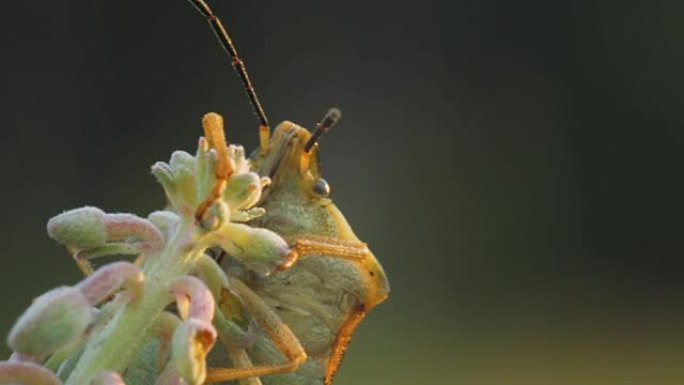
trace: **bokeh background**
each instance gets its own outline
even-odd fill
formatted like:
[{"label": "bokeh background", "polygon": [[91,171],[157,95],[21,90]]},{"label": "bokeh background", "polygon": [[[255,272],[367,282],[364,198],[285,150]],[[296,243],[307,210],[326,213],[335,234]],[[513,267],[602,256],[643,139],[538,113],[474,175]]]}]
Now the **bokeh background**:
[{"label": "bokeh background", "polygon": [[[682,255],[684,107],[683,3],[660,1],[417,1],[216,1],[210,2],[232,32],[272,122],[290,119],[310,128],[331,105],[341,107],[345,118],[322,142],[323,166],[337,204],[382,262],[392,283],[392,297],[367,318],[352,344],[335,384],[601,385],[680,384],[684,382],[684,291]],[[164,205],[162,192],[149,174],[149,166],[179,148],[193,152],[203,112],[215,111],[227,116],[229,139],[253,149],[257,144],[256,122],[227,59],[203,19],[184,1],[8,1],[0,5],[2,56],[0,228],[0,334],[4,334],[33,297],[57,285],[74,283],[81,276],[64,250],[45,236],[45,221],[62,210],[89,204],[108,210],[146,214]]]}]

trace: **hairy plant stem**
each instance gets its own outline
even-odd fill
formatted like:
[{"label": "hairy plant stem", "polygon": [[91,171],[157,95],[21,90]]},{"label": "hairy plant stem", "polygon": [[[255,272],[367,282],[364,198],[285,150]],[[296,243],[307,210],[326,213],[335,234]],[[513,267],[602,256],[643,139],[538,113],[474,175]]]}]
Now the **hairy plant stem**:
[{"label": "hairy plant stem", "polygon": [[125,369],[146,338],[146,334],[172,299],[169,292],[170,285],[177,277],[188,274],[207,248],[202,239],[203,231],[190,220],[183,220],[178,226],[175,233],[160,252],[147,256],[143,269],[145,280],[141,297],[122,306],[105,327],[92,336],[77,364],[66,380],[65,385],[80,385],[87,384],[100,372],[105,370],[119,372]]}]

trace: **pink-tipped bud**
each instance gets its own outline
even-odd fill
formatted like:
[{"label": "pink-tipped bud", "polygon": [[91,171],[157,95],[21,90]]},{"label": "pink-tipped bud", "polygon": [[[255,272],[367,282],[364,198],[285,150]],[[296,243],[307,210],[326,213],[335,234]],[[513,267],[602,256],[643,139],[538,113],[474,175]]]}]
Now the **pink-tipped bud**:
[{"label": "pink-tipped bud", "polygon": [[85,249],[103,245],[107,240],[107,232],[104,223],[105,213],[100,209],[93,207],[84,207],[65,212],[54,217],[49,220],[47,226],[48,233],[51,238],[63,244],[80,249]]},{"label": "pink-tipped bud", "polygon": [[104,222],[106,226],[107,238],[110,241],[124,241],[132,238],[136,238],[154,249],[159,248],[164,244],[164,240],[163,236],[157,227],[153,223],[146,219],[141,218],[133,214],[123,213],[116,213],[114,214],[106,214],[104,218]]},{"label": "pink-tipped bud", "polygon": [[115,291],[123,286],[127,288],[131,294],[134,300],[141,296],[144,276],[141,270],[132,263],[123,261],[109,264],[99,269],[94,273],[80,282],[76,287],[83,295],[91,306],[96,305],[105,299]]},{"label": "pink-tipped bud", "polygon": [[0,362],[0,384],[42,385],[62,385],[62,381],[51,371],[43,367],[33,363],[23,362]]},{"label": "pink-tipped bud", "polygon": [[39,364],[43,361],[43,357],[39,356],[32,356],[23,354],[17,351],[13,352],[8,360],[10,362],[27,362]]},{"label": "pink-tipped bud", "polygon": [[199,385],[203,383],[206,377],[206,356],[213,346],[216,339],[216,331],[213,325],[209,322],[194,318],[190,318],[177,328],[172,341],[171,363],[182,379],[191,385]]},{"label": "pink-tipped bud", "polygon": [[31,306],[21,315],[11,330],[8,337],[8,343],[11,348],[24,355],[37,356],[45,356],[51,354],[81,338],[94,318],[94,311],[84,295],[77,288],[67,287],[59,287],[48,292],[35,299]]},{"label": "pink-tipped bud", "polygon": [[125,385],[124,381],[118,373],[107,371],[103,371],[98,374],[90,383],[90,385]]},{"label": "pink-tipped bud", "polygon": [[175,279],[171,286],[171,290],[178,303],[182,318],[196,318],[207,322],[211,322],[214,316],[215,302],[214,298],[205,284],[198,278],[190,276],[185,276]]}]

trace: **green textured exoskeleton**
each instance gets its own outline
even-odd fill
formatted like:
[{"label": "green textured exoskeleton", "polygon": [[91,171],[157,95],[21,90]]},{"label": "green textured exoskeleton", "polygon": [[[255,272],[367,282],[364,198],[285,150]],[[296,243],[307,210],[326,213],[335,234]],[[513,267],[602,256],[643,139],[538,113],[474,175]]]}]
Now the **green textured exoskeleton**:
[{"label": "green textured exoskeleton", "polygon": [[[252,329],[253,338],[245,344],[246,329],[236,330],[233,335],[239,348],[231,356],[235,370],[225,369],[207,377],[212,381],[221,378],[239,378],[250,373],[259,377],[261,383],[269,385],[313,385],[330,384],[354,332],[368,311],[386,299],[389,292],[389,285],[383,269],[366,245],[360,242],[343,216],[328,196],[329,188],[321,177],[318,162],[318,145],[309,146],[313,136],[308,130],[289,122],[285,122],[277,127],[268,145],[254,153],[253,169],[271,178],[271,184],[264,189],[262,199],[258,204],[265,209],[265,214],[249,224],[275,231],[299,254],[298,260],[285,270],[269,276],[252,274],[241,266],[240,262],[228,255],[222,263],[236,294],[242,299],[241,306],[226,310],[225,318],[249,318],[258,326]],[[296,355],[287,356],[300,349],[305,352],[307,360],[299,362]],[[271,330],[287,328],[291,335],[279,335]],[[246,352],[246,357],[239,356],[239,352]]]}]

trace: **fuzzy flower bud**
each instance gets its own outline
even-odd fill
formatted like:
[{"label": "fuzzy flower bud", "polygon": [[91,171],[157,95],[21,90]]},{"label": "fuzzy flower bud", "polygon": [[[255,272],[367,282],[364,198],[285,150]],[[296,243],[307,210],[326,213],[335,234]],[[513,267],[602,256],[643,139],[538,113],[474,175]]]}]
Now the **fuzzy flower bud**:
[{"label": "fuzzy flower bud", "polygon": [[11,348],[22,354],[36,356],[43,356],[51,354],[77,340],[82,336],[94,318],[94,312],[86,298],[78,289],[70,287],[59,287],[48,292],[35,299],[31,306],[21,315],[11,330],[8,337],[8,343]]},{"label": "fuzzy flower bud", "polygon": [[174,280],[171,286],[171,290],[177,300],[179,309],[181,314],[181,318],[196,318],[204,321],[211,322],[214,316],[215,303],[214,298],[208,288],[200,279],[190,276],[183,276]]},{"label": "fuzzy flower bud", "polygon": [[233,211],[246,209],[251,207],[257,203],[261,196],[261,190],[262,184],[260,176],[253,172],[250,172],[242,174],[235,175],[229,180],[224,193],[224,198]]},{"label": "fuzzy flower bud", "polygon": [[167,238],[178,223],[180,219],[178,215],[170,211],[164,211],[156,211],[152,213],[148,216],[148,220],[156,226],[165,236]]},{"label": "fuzzy flower bud", "polygon": [[98,304],[122,286],[126,286],[134,299],[140,298],[142,291],[142,285],[144,278],[143,274],[137,266],[129,262],[122,261],[109,264],[99,269],[79,283],[76,287],[83,295],[91,306]]},{"label": "fuzzy flower bud", "polygon": [[213,346],[216,339],[216,331],[211,323],[206,321],[200,320],[195,318],[191,318],[178,327],[174,334],[172,342],[171,363],[181,378],[191,385],[198,385],[203,383],[206,377],[206,356]]},{"label": "fuzzy flower bud", "polygon": [[246,225],[235,223],[227,223],[216,233],[214,241],[217,245],[225,250],[231,255],[243,263],[250,269],[264,275],[268,275],[276,270],[289,265],[292,262],[290,250],[286,242],[277,234],[269,230],[261,228],[253,228]]},{"label": "fuzzy flower bud", "polygon": [[155,163],[151,168],[151,173],[156,177],[157,181],[161,184],[164,189],[166,193],[167,197],[171,202],[175,192],[175,187],[173,182],[173,178],[170,166],[165,163],[160,161]]},{"label": "fuzzy flower bud", "polygon": [[191,206],[197,205],[197,181],[196,177],[197,163],[195,158],[186,152],[182,151],[175,151],[172,155],[169,163],[173,179],[177,192],[182,195],[182,200]]},{"label": "fuzzy flower bud", "polygon": [[214,299],[218,299],[221,294],[221,289],[228,286],[228,280],[226,274],[216,260],[204,253],[198,261],[196,266],[195,273],[205,284],[210,291]]},{"label": "fuzzy flower bud", "polygon": [[119,374],[113,372],[105,371],[97,375],[90,383],[90,385],[125,385],[124,381]]},{"label": "fuzzy flower bud", "polygon": [[0,384],[42,385],[62,385],[61,381],[54,373],[47,369],[34,363],[22,362],[0,362]]},{"label": "fuzzy flower bud", "polygon": [[103,245],[107,240],[107,230],[104,222],[105,213],[98,208],[85,206],[85,207],[76,209],[65,212],[54,217],[49,220],[47,226],[48,233],[51,238],[63,244],[81,249],[91,248]]},{"label": "fuzzy flower bud", "polygon": [[126,241],[135,238],[154,249],[162,246],[164,241],[163,236],[157,227],[147,220],[139,217],[133,214],[125,213],[114,213],[110,214],[106,214],[104,218],[104,223],[106,227],[107,237],[108,241]]},{"label": "fuzzy flower bud", "polygon": [[166,193],[169,202],[175,211],[182,214],[190,214],[192,210],[198,203],[198,189],[202,181],[198,182],[198,177],[200,166],[204,167],[204,164],[198,165],[207,159],[201,159],[200,163],[196,158],[184,151],[174,151],[168,164],[163,162],[158,162],[152,167],[151,171],[162,185]]}]

